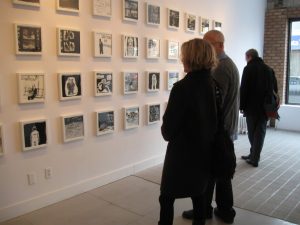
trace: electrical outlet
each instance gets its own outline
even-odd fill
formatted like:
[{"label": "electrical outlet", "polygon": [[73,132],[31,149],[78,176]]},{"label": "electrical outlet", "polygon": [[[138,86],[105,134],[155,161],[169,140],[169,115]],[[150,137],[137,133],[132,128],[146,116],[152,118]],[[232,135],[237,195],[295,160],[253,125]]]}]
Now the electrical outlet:
[{"label": "electrical outlet", "polygon": [[45,179],[51,179],[52,177],[52,168],[50,167],[46,168],[45,169]]},{"label": "electrical outlet", "polygon": [[34,185],[36,182],[36,173],[34,172],[27,174],[28,184],[30,185]]}]

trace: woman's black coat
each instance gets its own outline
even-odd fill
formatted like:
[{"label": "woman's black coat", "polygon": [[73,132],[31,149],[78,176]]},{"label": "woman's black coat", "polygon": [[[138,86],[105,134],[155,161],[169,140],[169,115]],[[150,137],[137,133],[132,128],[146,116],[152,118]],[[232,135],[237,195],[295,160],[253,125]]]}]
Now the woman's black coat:
[{"label": "woman's black coat", "polygon": [[211,163],[211,146],[217,127],[217,114],[216,109],[214,84],[211,76],[209,70],[202,70],[189,73],[180,81],[174,84],[171,92],[166,110],[163,119],[163,123],[161,129],[164,139],[169,142],[168,145],[163,170],[161,185],[161,193],[170,196],[177,198],[185,197],[198,196],[202,194],[206,186],[208,178],[210,177]]}]

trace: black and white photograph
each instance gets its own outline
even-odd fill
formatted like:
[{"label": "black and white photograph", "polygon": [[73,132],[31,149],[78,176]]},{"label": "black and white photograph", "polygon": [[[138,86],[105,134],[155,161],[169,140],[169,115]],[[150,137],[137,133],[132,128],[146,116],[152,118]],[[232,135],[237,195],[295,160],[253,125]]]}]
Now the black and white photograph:
[{"label": "black and white photograph", "polygon": [[139,4],[138,0],[123,0],[123,20],[131,21],[136,22],[138,21],[138,2]]},{"label": "black and white photograph", "polygon": [[200,17],[199,20],[199,28],[200,34],[204,35],[204,34],[210,30],[210,20],[206,18]]},{"label": "black and white photograph", "polygon": [[139,126],[139,115],[140,111],[138,106],[133,106],[131,107],[125,107],[124,110],[124,127],[125,131],[127,129],[135,128]]},{"label": "black and white photograph", "polygon": [[146,23],[149,25],[153,25],[157,26],[160,25],[160,6],[155,5],[148,3],[146,3]]},{"label": "black and white photograph", "polygon": [[124,94],[133,94],[138,92],[138,72],[123,72]]},{"label": "black and white photograph", "polygon": [[16,43],[16,54],[19,55],[41,55],[42,53],[42,30],[41,26],[36,25],[16,24],[15,23]]},{"label": "black and white photograph", "polygon": [[147,91],[150,92],[158,92],[160,88],[160,72],[158,72],[148,71],[147,74],[147,78],[146,76],[147,82]]},{"label": "black and white photograph", "polygon": [[0,122],[0,156],[4,155],[4,151],[3,138],[3,126]]},{"label": "black and white photograph", "polygon": [[139,42],[138,37],[134,36],[130,36],[124,35],[122,36],[123,40],[123,57],[126,58],[137,58],[139,54],[138,48],[139,46]]},{"label": "black and white photograph", "polygon": [[146,40],[146,44],[147,58],[150,59],[156,59],[160,57],[160,39],[154,38],[147,38]]},{"label": "black and white photograph", "polygon": [[64,100],[79,99],[82,97],[82,89],[81,74],[79,73],[60,73],[58,74],[59,86],[60,96],[60,100]]},{"label": "black and white photograph", "polygon": [[167,90],[169,90],[169,92],[172,88],[175,82],[176,83],[178,80],[179,82],[179,72],[177,71],[168,71],[167,74]]},{"label": "black and white photograph", "polygon": [[214,20],[213,21],[213,29],[215,30],[222,31],[222,23],[218,21]]},{"label": "black and white photograph", "polygon": [[97,16],[106,17],[110,18],[112,15],[112,0],[93,0],[93,15]]},{"label": "black and white photograph", "polygon": [[80,31],[75,29],[62,28],[58,28],[58,55],[61,56],[80,56]]},{"label": "black and white photograph", "polygon": [[95,96],[103,96],[112,95],[113,89],[113,77],[112,72],[100,72],[96,71],[98,72],[94,72],[95,88]]},{"label": "black and white photograph", "polygon": [[196,29],[196,16],[192,14],[186,13],[185,16],[186,16],[185,21],[185,28],[187,32],[189,32],[194,33]]},{"label": "black and white photograph", "polygon": [[114,111],[112,110],[108,110],[104,111],[100,111],[96,112],[97,118],[96,117],[97,125],[97,136],[104,135],[104,134],[113,133],[114,131],[114,126],[115,128],[114,121]]},{"label": "black and white photograph", "polygon": [[94,56],[97,57],[112,57],[112,35],[111,33],[96,31],[94,33]]},{"label": "black and white photograph", "polygon": [[14,5],[15,4],[22,5],[30,6],[39,7],[40,5],[40,0],[13,0]]},{"label": "black and white photograph", "polygon": [[169,61],[170,60],[177,60],[179,57],[179,42],[177,41],[168,40],[168,50],[167,48],[168,52],[167,53]]},{"label": "black and white photograph", "polygon": [[180,12],[176,10],[172,9],[168,9],[168,28],[177,29],[179,28],[180,14]]},{"label": "black and white photograph", "polygon": [[45,100],[45,75],[42,73],[19,73],[17,74],[18,78],[19,99],[19,103],[23,104],[24,103],[35,103],[44,102]]},{"label": "black and white photograph", "polygon": [[57,2],[57,10],[71,12],[77,12],[75,13],[79,12],[79,0],[56,0]]},{"label": "black and white photograph", "polygon": [[20,122],[21,126],[22,148],[23,151],[26,151],[39,148],[46,146],[47,146],[48,142],[47,131],[47,121],[44,119],[38,119],[40,120],[22,121]]},{"label": "black and white photograph", "polygon": [[62,116],[63,140],[65,142],[75,141],[76,140],[83,139],[85,135],[84,126],[84,115],[82,114],[76,114],[78,115],[74,115]]},{"label": "black and white photograph", "polygon": [[148,125],[152,124],[157,123],[160,121],[160,104],[148,104],[147,107],[147,123]]}]

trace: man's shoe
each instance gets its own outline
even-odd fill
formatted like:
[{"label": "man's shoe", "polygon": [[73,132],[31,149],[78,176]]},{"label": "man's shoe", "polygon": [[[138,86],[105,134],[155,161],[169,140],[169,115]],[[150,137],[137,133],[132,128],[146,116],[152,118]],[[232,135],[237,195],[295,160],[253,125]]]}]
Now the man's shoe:
[{"label": "man's shoe", "polygon": [[255,162],[249,159],[247,159],[246,162],[254,167],[258,167],[258,162]]},{"label": "man's shoe", "polygon": [[[192,220],[194,216],[193,213],[193,209],[185,211],[182,213],[182,216],[183,218]],[[210,211],[209,209],[206,215],[206,219],[212,219],[212,208]]]},{"label": "man's shoe", "polygon": [[234,218],[236,214],[235,210],[234,209],[230,209],[232,210],[228,213],[225,213],[221,211],[217,208],[215,208],[214,211],[215,216],[224,222],[224,223],[231,224],[234,222]]},{"label": "man's shoe", "polygon": [[246,155],[248,156],[241,156],[241,159],[245,160],[250,159],[250,155]]}]

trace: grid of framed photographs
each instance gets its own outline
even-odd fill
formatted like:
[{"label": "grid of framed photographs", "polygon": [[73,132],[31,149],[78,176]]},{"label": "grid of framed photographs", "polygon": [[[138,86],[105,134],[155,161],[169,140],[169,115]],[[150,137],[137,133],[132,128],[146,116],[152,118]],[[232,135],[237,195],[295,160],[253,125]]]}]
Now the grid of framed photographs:
[{"label": "grid of framed photographs", "polygon": [[62,128],[63,138],[63,142],[68,142],[77,140],[84,139],[85,134],[84,123],[84,115],[82,114],[74,114],[76,115],[72,115],[62,116]]},{"label": "grid of framed photographs", "polygon": [[81,74],[79,73],[60,73],[58,74],[59,90],[60,96],[60,100],[65,101],[63,100],[80,99],[82,96],[82,89]]},{"label": "grid of framed photographs", "polygon": [[101,72],[97,71],[99,72],[94,72],[94,84],[95,96],[103,96],[112,95],[113,89],[113,76],[112,72]]},{"label": "grid of framed photographs", "polygon": [[97,128],[96,135],[98,136],[106,134],[113,133],[115,129],[115,118],[114,111],[112,110],[106,110],[102,111],[97,111],[96,114]]},{"label": "grid of framed photographs", "polygon": [[106,17],[110,18],[112,15],[112,0],[93,0],[93,15],[97,16]]}]

